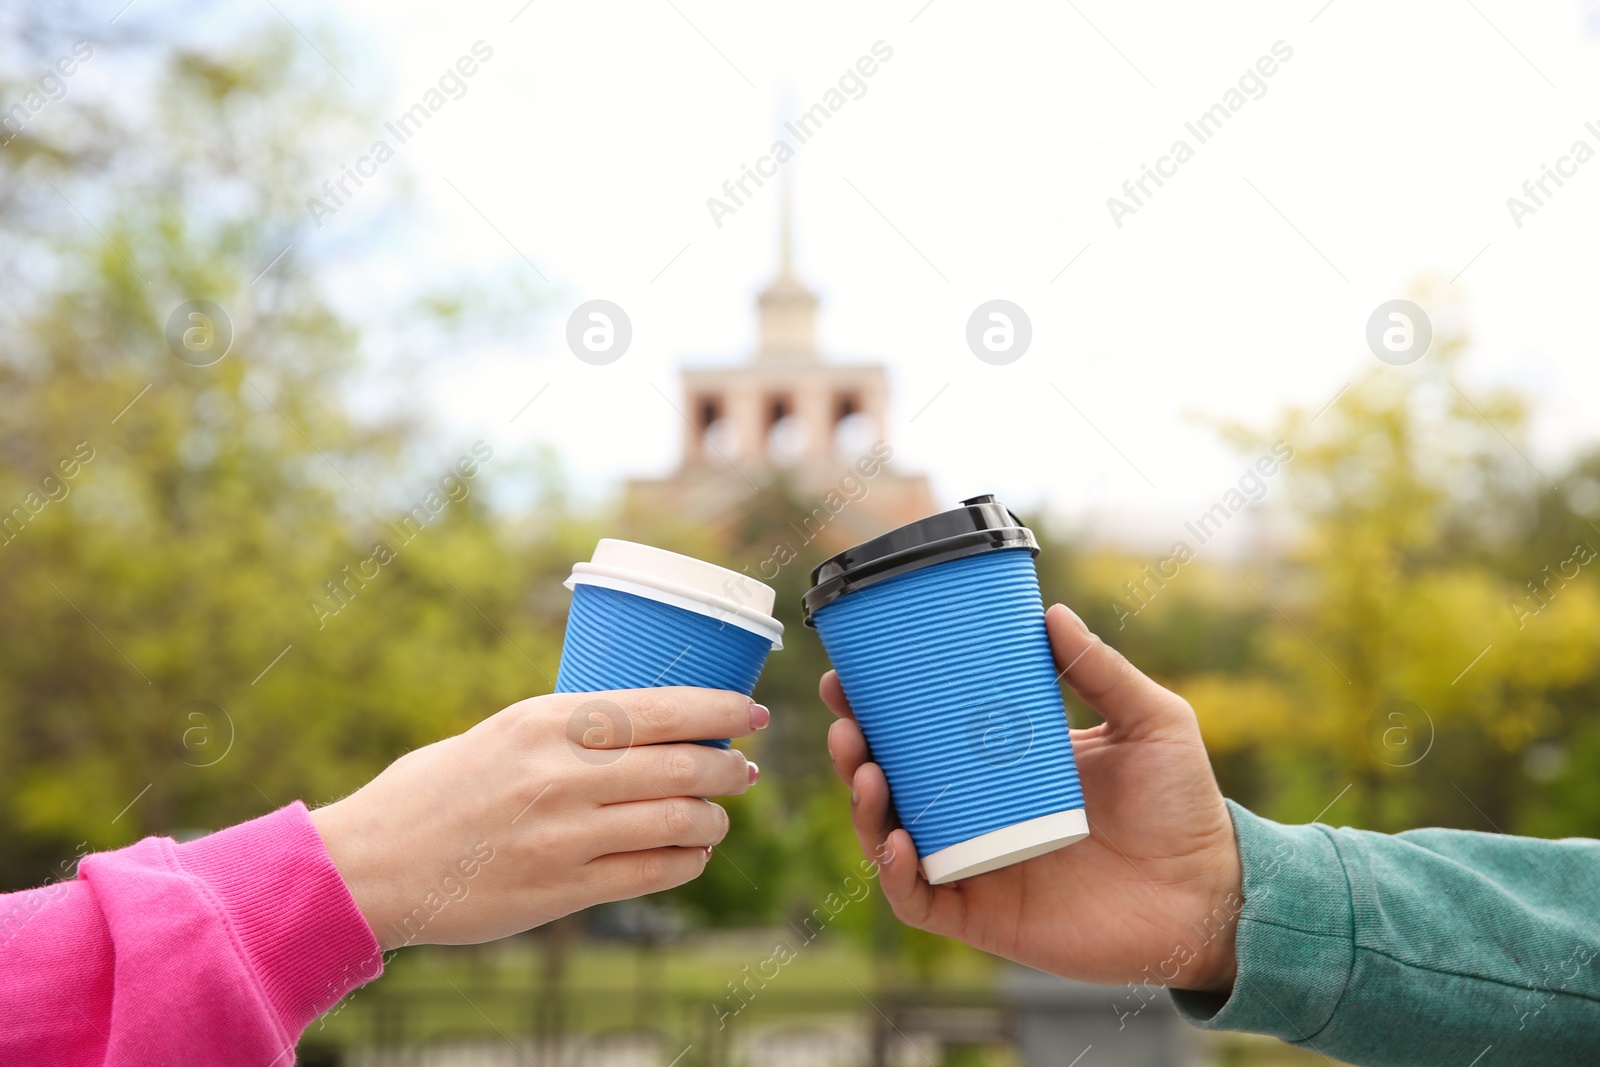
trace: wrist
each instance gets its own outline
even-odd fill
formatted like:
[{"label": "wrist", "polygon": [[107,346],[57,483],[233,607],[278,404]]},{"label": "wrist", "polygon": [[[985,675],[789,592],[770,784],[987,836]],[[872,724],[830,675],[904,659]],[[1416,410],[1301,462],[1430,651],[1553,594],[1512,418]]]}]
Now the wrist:
[{"label": "wrist", "polygon": [[1231,908],[1225,905],[1213,911],[1213,917],[1226,912],[1228,918],[1219,930],[1208,924],[1206,930],[1208,938],[1192,972],[1183,975],[1174,985],[1189,990],[1227,995],[1237,980],[1237,921],[1243,901],[1235,897]]},{"label": "wrist", "polygon": [[386,903],[388,896],[384,880],[377,874],[370,849],[362,843],[367,839],[353,823],[346,801],[340,801],[309,811],[309,816],[345,886],[383,951],[388,951],[396,947]]},{"label": "wrist", "polygon": [[1213,851],[1215,868],[1207,882],[1210,887],[1203,899],[1208,908],[1195,925],[1202,935],[1194,966],[1173,984],[1186,989],[1227,995],[1237,979],[1237,933],[1240,916],[1244,907],[1242,864],[1231,817],[1226,822],[1225,841],[1220,841]]}]

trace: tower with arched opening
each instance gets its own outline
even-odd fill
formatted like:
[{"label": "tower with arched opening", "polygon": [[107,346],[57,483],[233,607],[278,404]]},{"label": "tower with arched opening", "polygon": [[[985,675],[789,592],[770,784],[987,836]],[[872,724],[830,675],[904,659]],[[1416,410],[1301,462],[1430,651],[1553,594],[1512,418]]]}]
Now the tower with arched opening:
[{"label": "tower with arched opening", "polygon": [[780,262],[775,279],[757,296],[758,344],[750,360],[738,365],[686,366],[681,372],[682,460],[678,471],[668,479],[629,482],[624,511],[634,514],[672,514],[717,528],[736,518],[757,492],[781,482],[809,516],[830,493],[848,503],[828,513],[827,532],[816,529],[814,539],[831,546],[851,543],[934,511],[925,477],[897,474],[892,461],[867,479],[860,474],[861,459],[894,448],[888,421],[889,387],[883,364],[825,361],[816,344],[816,326],[820,300],[795,274],[788,195],[784,189]]}]

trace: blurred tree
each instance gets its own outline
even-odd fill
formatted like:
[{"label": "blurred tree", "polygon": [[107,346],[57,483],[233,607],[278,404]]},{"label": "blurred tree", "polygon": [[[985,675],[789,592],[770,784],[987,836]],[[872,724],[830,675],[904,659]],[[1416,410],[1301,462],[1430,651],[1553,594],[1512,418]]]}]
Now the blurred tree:
[{"label": "blurred tree", "polygon": [[[1313,818],[1350,787],[1331,817],[1388,831],[1423,825],[1509,829],[1521,804],[1538,789],[1522,772],[1524,754],[1570,715],[1592,723],[1595,706],[1561,710],[1556,696],[1597,676],[1593,637],[1600,625],[1600,585],[1572,580],[1535,615],[1513,608],[1520,598],[1538,609],[1521,582],[1490,563],[1533,522],[1541,476],[1518,445],[1526,405],[1509,390],[1465,391],[1455,380],[1467,337],[1441,315],[1428,359],[1411,367],[1374,369],[1317,420],[1292,411],[1273,434],[1296,450],[1283,478],[1296,534],[1282,562],[1253,566],[1247,575],[1268,619],[1248,671],[1212,669],[1181,679],[1179,687],[1197,707],[1209,743],[1221,756],[1248,752],[1267,813],[1289,818]],[[1574,548],[1556,542],[1544,564],[1569,567]],[[1529,579],[1541,574],[1524,555]],[[1435,293],[1427,306],[1449,306]]]},{"label": "blurred tree", "polygon": [[[532,530],[492,518],[478,489],[512,461],[466,441],[416,456],[420,422],[400,411],[357,420],[350,398],[361,386],[357,330],[326,301],[319,264],[297,262],[310,222],[303,193],[318,183],[307,143],[362,143],[368,131],[326,65],[274,22],[236,48],[153,48],[150,104],[124,105],[75,91],[0,154],[5,270],[28,275],[0,352],[0,508],[9,521],[0,539],[0,810],[1,878],[13,886],[38,882],[81,849],[121,845],[145,833],[217,828],[302,796],[313,803],[348,792],[402,751],[459,729],[515,699],[550,688],[564,613],[522,594],[555,581],[550,560],[570,561],[570,533],[559,514]],[[210,325],[178,315],[178,330],[211,328],[232,343],[201,354],[170,347],[169,323],[180,304],[200,299],[219,306]],[[410,536],[395,531],[416,504],[424,520]],[[453,468],[460,458],[478,466],[473,479]],[[73,142],[89,129],[99,134],[87,148]]]}]

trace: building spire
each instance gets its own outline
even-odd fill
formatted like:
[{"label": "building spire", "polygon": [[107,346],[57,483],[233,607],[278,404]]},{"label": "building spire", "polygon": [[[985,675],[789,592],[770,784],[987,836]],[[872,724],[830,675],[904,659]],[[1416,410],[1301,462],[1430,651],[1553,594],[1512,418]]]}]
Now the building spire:
[{"label": "building spire", "polygon": [[781,217],[779,278],[793,278],[793,252],[792,199],[790,172],[786,167],[780,176],[780,207]]},{"label": "building spire", "polygon": [[759,296],[760,340],[759,360],[808,361],[817,359],[815,345],[815,323],[819,302],[817,296],[799,281],[794,271],[793,206],[790,173],[786,166],[780,176],[780,250],[777,276]]}]

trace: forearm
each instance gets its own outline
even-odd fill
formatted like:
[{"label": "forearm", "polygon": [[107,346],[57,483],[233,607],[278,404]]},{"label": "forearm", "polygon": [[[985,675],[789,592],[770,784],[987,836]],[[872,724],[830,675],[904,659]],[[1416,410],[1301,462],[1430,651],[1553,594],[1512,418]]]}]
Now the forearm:
[{"label": "forearm", "polygon": [[0,1062],[50,1065],[195,1063],[260,1064],[281,1057],[315,1016],[382,969],[376,942],[332,865],[303,808],[298,805],[185,845],[152,837],[122,850],[85,857],[76,880],[0,899]]},{"label": "forearm", "polygon": [[1200,1027],[1264,1032],[1357,1064],[1467,1064],[1493,1045],[1496,1062],[1580,1062],[1600,1041],[1600,967],[1591,963],[1600,949],[1600,843],[1588,840],[1544,841],[1438,829],[1396,836],[1271,823],[1230,802],[1243,864],[1244,900],[1237,927],[1238,976],[1229,996],[1174,992],[1183,1015]]}]

